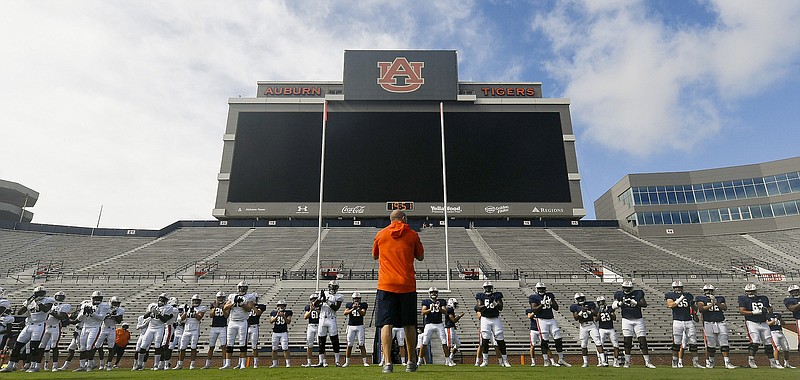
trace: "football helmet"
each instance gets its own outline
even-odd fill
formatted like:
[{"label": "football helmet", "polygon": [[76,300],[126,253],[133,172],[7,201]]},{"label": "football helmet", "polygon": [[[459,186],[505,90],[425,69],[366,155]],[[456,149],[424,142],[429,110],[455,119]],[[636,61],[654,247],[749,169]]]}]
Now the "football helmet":
[{"label": "football helmet", "polygon": [[336,294],[339,288],[339,284],[338,281],[334,280],[332,280],[328,282],[328,290],[329,290],[331,294]]},{"label": "football helmet", "polygon": [[38,286],[34,289],[33,294],[34,298],[38,298],[36,299],[42,298],[46,295],[46,291],[44,287],[42,286]]},{"label": "football helmet", "polygon": [[54,299],[58,302],[62,302],[65,300],[66,296],[64,292],[63,291],[59,291],[54,294]]},{"label": "football helmet", "polygon": [[672,282],[671,286],[674,292],[679,294],[683,293],[684,286],[682,282],[678,280]]},{"label": "football helmet", "polygon": [[428,290],[429,296],[430,299],[435,301],[436,300],[438,299],[438,295],[439,291],[438,288],[434,287],[430,287]]},{"label": "football helmet", "polygon": [[126,322],[125,322],[121,324],[122,328],[127,330],[129,328],[129,324]]},{"label": "football helmet", "polygon": [[354,303],[360,303],[362,298],[360,292],[356,291],[352,293],[352,298]]},{"label": "football helmet", "polygon": [[278,311],[283,311],[286,309],[287,305],[286,301],[282,299],[278,301],[276,306]]},{"label": "football helmet", "polygon": [[624,294],[629,294],[633,292],[633,285],[631,281],[630,280],[626,280],[622,282],[621,287],[623,291]]},{"label": "football helmet", "polygon": [[218,291],[216,294],[216,298],[217,302],[224,302],[226,298],[226,294],[222,291]]},{"label": "football helmet", "polygon": [[103,300],[103,295],[101,291],[94,291],[91,295],[92,304],[95,305],[99,305]]},{"label": "football helmet", "polygon": [[580,292],[576,292],[578,293],[575,293],[574,298],[577,304],[581,305],[585,303],[586,298],[584,294]]},{"label": "football helmet", "polygon": [[166,305],[169,301],[169,298],[167,294],[165,293],[161,293],[158,297],[157,307],[158,306],[162,306]]},{"label": "football helmet", "polygon": [[540,295],[544,295],[546,292],[546,285],[542,282],[537,282],[535,285],[536,293]]},{"label": "football helmet", "polygon": [[176,307],[178,306],[178,301],[176,297],[170,297],[168,302],[171,306]]},{"label": "football helmet", "polygon": [[756,297],[757,293],[757,286],[753,283],[748,283],[744,288],[745,293],[748,297],[752,298]]},{"label": "football helmet", "polygon": [[487,294],[492,294],[493,292],[493,284],[489,281],[485,281],[483,284],[484,293]]},{"label": "football helmet", "polygon": [[715,287],[714,286],[710,284],[707,284],[703,286],[703,290],[704,294],[708,295],[712,295],[714,293],[715,289]]},{"label": "football helmet", "polygon": [[112,296],[108,303],[110,303],[112,307],[119,307],[121,304],[121,302],[117,296]]},{"label": "football helmet", "polygon": [[596,298],[596,302],[598,306],[605,306],[606,302],[606,301],[605,297],[601,295]]},{"label": "football helmet", "polygon": [[447,302],[447,307],[450,308],[457,309],[458,307],[458,302],[456,298],[449,298]]},{"label": "football helmet", "polygon": [[788,287],[788,292],[792,297],[796,298],[800,297],[800,286],[799,286],[795,284]]},{"label": "football helmet", "polygon": [[237,291],[239,295],[244,295],[246,294],[249,287],[247,283],[243,281],[242,281],[237,284]]},{"label": "football helmet", "polygon": [[316,300],[317,298],[318,300],[319,295],[315,292],[316,293],[311,293],[309,296],[309,300],[312,301]]},{"label": "football helmet", "polygon": [[194,294],[191,298],[191,305],[192,307],[196,307],[200,306],[202,302],[202,298],[198,295],[200,294]]}]

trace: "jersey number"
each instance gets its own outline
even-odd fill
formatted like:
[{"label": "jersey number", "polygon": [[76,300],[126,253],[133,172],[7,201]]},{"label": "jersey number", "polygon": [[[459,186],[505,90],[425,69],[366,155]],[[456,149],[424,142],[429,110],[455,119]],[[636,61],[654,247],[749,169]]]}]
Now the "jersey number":
[{"label": "jersey number", "polygon": [[684,299],[677,303],[677,307],[682,308],[687,308],[688,306],[688,300]]},{"label": "jersey number", "polygon": [[215,308],[214,311],[214,316],[221,317],[225,316],[222,308]]},{"label": "jersey number", "polygon": [[764,314],[763,313],[764,306],[763,303],[758,302],[754,302],[753,304],[752,302],[752,311]]},{"label": "jersey number", "polygon": [[281,325],[285,324],[285,320],[284,317],[280,316],[276,316],[275,324],[277,325]]},{"label": "jersey number", "polygon": [[612,320],[611,315],[610,313],[601,313],[600,316],[600,321],[604,322],[608,322]]}]

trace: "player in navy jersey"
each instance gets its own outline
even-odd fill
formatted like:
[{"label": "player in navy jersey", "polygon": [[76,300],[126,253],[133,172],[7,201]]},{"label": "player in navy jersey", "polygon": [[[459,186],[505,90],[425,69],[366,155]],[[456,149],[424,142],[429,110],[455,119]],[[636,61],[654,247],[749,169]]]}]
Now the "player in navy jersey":
[{"label": "player in navy jersey", "polygon": [[552,340],[555,344],[556,351],[559,357],[558,365],[571,366],[564,360],[563,343],[560,327],[554,317],[553,310],[558,311],[559,307],[554,294],[551,292],[547,292],[546,287],[544,283],[538,282],[535,286],[536,292],[528,297],[528,301],[537,321],[541,339],[542,352],[550,352],[549,343]]},{"label": "player in navy jersey", "polygon": [[[529,331],[530,337],[530,350],[531,366],[535,366],[535,347],[541,345],[540,334],[538,330],[538,325],[536,321],[535,315],[530,307],[524,310],[526,315],[530,321]],[[543,351],[542,354],[543,358],[544,366],[549,366],[550,362],[549,353]]]},{"label": "player in navy jersey", "polygon": [[769,315],[767,322],[769,326],[773,341],[774,347],[778,350],[774,353],[774,357],[777,362],[780,362],[780,357],[783,356],[783,366],[786,368],[796,368],[789,363],[789,350],[790,350],[788,341],[783,331],[784,322],[781,313],[773,313]]},{"label": "player in navy jersey", "polygon": [[362,302],[362,298],[360,293],[356,291],[352,293],[352,302],[346,302],[344,314],[348,319],[347,324],[347,339],[346,358],[343,367],[349,367],[352,350],[355,345],[359,345],[363,366],[368,367],[365,345],[364,317],[368,308],[367,302]]},{"label": "player in navy jersey", "polygon": [[449,365],[450,350],[447,341],[443,318],[446,313],[446,300],[438,298],[438,290],[435,286],[428,289],[429,299],[422,300],[421,305],[421,313],[423,317],[423,321],[424,327],[422,341],[422,346],[420,347],[417,365],[422,365],[426,347],[430,344],[431,336],[435,333],[440,340],[445,357],[445,365]]},{"label": "player in navy jersey", "polygon": [[317,290],[309,296],[309,303],[304,308],[304,317],[308,322],[307,329],[306,352],[306,356],[307,362],[301,366],[306,367],[312,367],[311,361],[313,350],[313,346],[317,338],[319,321],[320,309],[319,305],[317,305],[318,294]]},{"label": "player in navy jersey", "polygon": [[673,291],[665,293],[666,306],[671,309],[673,322],[672,325],[673,336],[672,351],[672,368],[683,367],[682,358],[680,354],[682,345],[685,337],[688,342],[689,350],[693,357],[693,366],[697,368],[705,368],[699,361],[698,352],[698,347],[696,335],[696,327],[693,320],[692,309],[694,305],[694,296],[689,292],[684,292],[684,287],[681,281],[673,281],[671,285]]},{"label": "player in navy jersey", "polygon": [[483,283],[483,293],[477,293],[475,297],[477,302],[476,309],[481,315],[480,319],[482,358],[483,360],[480,366],[487,366],[489,359],[489,343],[493,336],[501,353],[500,366],[511,367],[507,357],[506,348],[506,343],[504,339],[504,331],[502,323],[499,317],[500,313],[503,309],[503,296],[502,292],[495,292],[492,284],[489,280]]},{"label": "player in navy jersey", "polygon": [[279,300],[276,305],[276,309],[270,312],[270,323],[273,324],[272,343],[272,364],[269,368],[274,368],[278,367],[277,351],[279,347],[282,349],[285,361],[285,365],[288,369],[290,366],[288,338],[288,326],[291,322],[293,312],[289,309],[287,309],[287,303],[283,300]]},{"label": "player in navy jersey", "polygon": [[[792,314],[793,320],[794,318],[796,322],[795,327],[795,331],[800,337],[800,286],[796,285],[792,285],[788,287],[789,297],[785,298],[783,302],[786,307]],[[800,342],[799,340],[797,349],[800,353]]]},{"label": "player in navy jersey", "polygon": [[710,284],[706,284],[703,288],[704,295],[695,298],[695,307],[699,310],[703,320],[703,330],[706,346],[707,357],[706,368],[714,368],[715,362],[715,355],[718,344],[722,354],[726,369],[732,369],[737,368],[730,361],[729,354],[730,350],[728,337],[729,337],[727,324],[724,313],[727,309],[726,301],[724,297],[715,295],[715,287]]},{"label": "player in navy jersey", "polygon": [[755,284],[751,283],[744,287],[745,295],[738,296],[739,311],[745,318],[746,326],[751,342],[748,348],[748,363],[751,368],[757,368],[754,357],[760,345],[764,343],[764,352],[770,362],[771,368],[784,368],[773,358],[773,345],[772,336],[767,321],[767,315],[773,312],[767,296],[757,294],[757,288]]},{"label": "player in navy jersey", "polygon": [[447,341],[447,346],[450,347],[449,366],[455,366],[454,357],[455,353],[460,349],[461,343],[457,333],[457,324],[464,315],[462,310],[457,316],[456,311],[459,305],[456,298],[450,298],[447,302],[444,326],[446,331]]},{"label": "player in navy jersey", "polygon": [[621,309],[622,321],[622,328],[624,340],[625,362],[624,367],[630,367],[631,361],[631,355],[634,335],[637,339],[647,368],[656,368],[651,362],[646,338],[647,332],[642,313],[642,308],[647,307],[647,303],[645,299],[645,293],[641,290],[634,290],[631,280],[625,280],[621,285],[622,290],[616,291],[612,305],[613,309]]},{"label": "player in navy jersey", "polygon": [[223,308],[227,295],[222,291],[217,292],[215,301],[210,304],[208,308],[208,311],[212,318],[211,327],[209,334],[209,347],[205,364],[206,365],[200,369],[209,369],[211,365],[211,361],[217,340],[220,342],[221,354],[223,360],[225,360],[227,356],[227,316]]},{"label": "player in navy jersey", "polygon": [[248,337],[253,355],[253,368],[258,368],[259,340],[260,331],[259,330],[259,323],[262,315],[267,309],[267,305],[259,303],[259,297],[258,293],[253,293],[255,300],[255,306],[250,311],[247,322],[248,328]]},{"label": "player in navy jersey", "polygon": [[581,343],[581,348],[583,359],[583,363],[582,367],[588,367],[588,342],[591,337],[595,345],[598,362],[598,366],[607,367],[608,365],[606,361],[603,347],[598,328],[595,322],[595,317],[598,311],[595,303],[590,301],[586,302],[586,296],[582,293],[578,292],[574,296],[575,303],[571,305],[569,309],[572,313],[575,320],[579,322],[580,326],[579,338]]},{"label": "player in navy jersey", "polygon": [[[619,367],[619,344],[617,334],[614,327],[614,321],[616,321],[616,314],[614,310],[611,306],[606,304],[606,300],[604,296],[598,296],[596,300],[597,310],[594,319],[598,326],[601,341],[605,347],[607,342],[609,342],[613,348],[613,367]],[[607,364],[609,362],[608,351],[605,349],[606,355],[605,359]]]}]

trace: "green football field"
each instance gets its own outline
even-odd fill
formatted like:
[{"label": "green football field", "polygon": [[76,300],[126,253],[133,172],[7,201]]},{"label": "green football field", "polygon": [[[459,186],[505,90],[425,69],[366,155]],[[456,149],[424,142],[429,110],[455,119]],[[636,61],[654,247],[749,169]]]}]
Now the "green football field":
[{"label": "green football field", "polygon": [[235,379],[261,379],[265,378],[286,379],[321,379],[344,378],[370,379],[377,378],[462,379],[466,380],[474,377],[502,379],[507,376],[516,379],[545,378],[550,379],[572,379],[581,378],[604,379],[620,379],[620,377],[639,380],[650,379],[722,379],[731,380],[760,378],[773,380],[786,379],[800,379],[800,369],[787,369],[779,370],[762,367],[757,369],[741,368],[731,370],[721,369],[706,369],[684,368],[680,369],[664,368],[649,369],[641,367],[628,368],[599,368],[595,367],[583,368],[576,367],[566,368],[515,366],[511,368],[504,368],[497,365],[481,368],[470,365],[461,365],[454,367],[435,365],[422,366],[417,373],[404,373],[404,367],[397,365],[393,374],[382,374],[379,366],[338,368],[334,367],[322,368],[304,368],[300,367],[269,369],[222,370],[216,369],[204,370],[156,371],[146,370],[133,372],[124,368],[111,371],[40,373],[1,373],[0,379],[163,379],[167,380],[186,379],[203,379],[212,380]]}]

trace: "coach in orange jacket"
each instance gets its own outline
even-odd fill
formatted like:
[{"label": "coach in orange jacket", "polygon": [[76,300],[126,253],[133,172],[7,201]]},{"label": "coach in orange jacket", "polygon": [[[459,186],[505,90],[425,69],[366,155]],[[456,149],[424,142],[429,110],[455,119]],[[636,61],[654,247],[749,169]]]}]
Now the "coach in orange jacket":
[{"label": "coach in orange jacket", "polygon": [[[383,368],[384,373],[393,372],[393,366],[391,362],[392,327],[397,326],[404,326],[407,342],[416,342],[417,301],[414,259],[421,261],[424,259],[424,250],[417,233],[408,226],[405,213],[399,210],[394,210],[390,216],[390,225],[378,232],[374,240],[372,251],[373,258],[379,262],[378,281],[376,299],[376,326],[381,328],[382,351],[385,364]],[[413,372],[417,369],[415,360],[409,360],[407,365],[406,372]],[[414,348],[412,344],[406,344],[408,358],[414,358]]]}]

